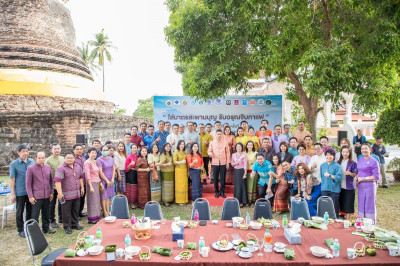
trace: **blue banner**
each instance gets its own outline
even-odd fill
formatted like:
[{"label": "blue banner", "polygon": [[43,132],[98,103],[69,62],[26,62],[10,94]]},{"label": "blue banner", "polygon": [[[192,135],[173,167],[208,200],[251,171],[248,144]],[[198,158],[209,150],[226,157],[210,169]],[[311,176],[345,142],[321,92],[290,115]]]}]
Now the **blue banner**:
[{"label": "blue banner", "polygon": [[189,120],[198,123],[211,123],[213,126],[215,121],[219,121],[223,124],[228,123],[234,132],[240,126],[240,122],[245,120],[258,131],[262,120],[265,119],[269,121],[269,128],[273,128],[276,124],[282,124],[282,95],[274,95],[272,96],[227,96],[223,98],[210,99],[203,101],[202,100],[196,101],[192,98],[188,96],[154,96],[154,122],[156,125],[159,120],[168,121],[172,124],[186,124]]}]

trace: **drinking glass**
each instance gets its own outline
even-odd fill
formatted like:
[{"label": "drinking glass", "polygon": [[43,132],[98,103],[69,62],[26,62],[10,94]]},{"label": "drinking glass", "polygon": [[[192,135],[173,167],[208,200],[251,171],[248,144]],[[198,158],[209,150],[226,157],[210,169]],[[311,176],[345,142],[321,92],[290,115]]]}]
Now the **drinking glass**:
[{"label": "drinking glass", "polygon": [[265,250],[263,251],[268,252],[272,252],[272,244],[271,246],[272,239],[272,235],[267,235],[269,236],[264,236],[265,244],[266,242],[265,246]]},{"label": "drinking glass", "polygon": [[263,256],[262,249],[264,245],[264,238],[262,237],[257,240],[257,244],[259,249],[259,253],[258,251],[257,256]]}]

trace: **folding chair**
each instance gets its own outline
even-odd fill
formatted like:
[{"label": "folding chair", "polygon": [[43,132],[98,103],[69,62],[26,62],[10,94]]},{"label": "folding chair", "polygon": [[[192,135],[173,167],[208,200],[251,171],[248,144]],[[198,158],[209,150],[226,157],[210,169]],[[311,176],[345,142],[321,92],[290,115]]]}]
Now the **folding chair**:
[{"label": "folding chair", "polygon": [[273,219],[271,206],[269,201],[264,198],[260,198],[255,202],[255,206],[253,220],[256,220],[260,218],[271,219]]},{"label": "folding chair", "polygon": [[232,197],[229,197],[224,200],[224,201],[221,220],[232,220],[233,217],[237,217],[241,216],[240,213],[240,207],[239,202],[236,198]]},{"label": "folding chair", "polygon": [[306,220],[310,220],[310,215],[308,206],[307,202],[303,199],[294,199],[293,201],[292,199],[291,206],[290,219],[292,220],[296,220],[300,217],[302,217]]},{"label": "folding chair", "polygon": [[111,216],[116,216],[118,220],[119,219],[129,219],[129,210],[128,201],[125,195],[116,195],[113,200],[112,202],[111,211]]},{"label": "folding chair", "polygon": [[144,217],[148,217],[152,220],[162,220],[163,217],[161,208],[160,204],[156,201],[150,201],[146,203],[144,210]]},{"label": "folding chair", "polygon": [[208,200],[204,198],[199,198],[194,201],[194,202],[192,210],[192,214],[191,219],[194,220],[194,213],[196,209],[198,210],[199,214],[199,220],[211,220],[211,216],[210,207]]},{"label": "folding chair", "polygon": [[328,212],[329,216],[329,218],[336,219],[336,214],[333,201],[331,197],[327,196],[322,196],[318,199],[317,204],[317,216],[322,217],[324,217],[325,212]]},{"label": "folding chair", "polygon": [[50,253],[42,259],[41,264],[43,266],[51,266],[57,257],[63,253],[67,248],[57,250],[52,252],[45,237],[36,220],[31,219],[26,221],[24,226],[24,230],[31,255],[32,259],[34,265],[36,265],[35,261],[34,256],[41,254],[49,247]]}]

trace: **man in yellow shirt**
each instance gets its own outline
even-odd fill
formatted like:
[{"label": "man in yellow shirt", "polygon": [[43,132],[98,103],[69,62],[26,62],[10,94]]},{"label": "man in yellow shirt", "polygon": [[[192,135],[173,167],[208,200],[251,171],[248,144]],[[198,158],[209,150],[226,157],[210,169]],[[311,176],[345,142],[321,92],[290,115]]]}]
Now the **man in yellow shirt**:
[{"label": "man in yellow shirt", "polygon": [[[200,123],[199,126],[199,133],[200,141],[201,151],[203,158],[204,166],[207,177],[209,173],[209,171],[208,170],[210,158],[208,156],[208,147],[211,141],[211,135],[206,132],[205,131],[205,125],[202,123]],[[207,180],[205,178],[203,181],[203,184],[207,184]]]}]

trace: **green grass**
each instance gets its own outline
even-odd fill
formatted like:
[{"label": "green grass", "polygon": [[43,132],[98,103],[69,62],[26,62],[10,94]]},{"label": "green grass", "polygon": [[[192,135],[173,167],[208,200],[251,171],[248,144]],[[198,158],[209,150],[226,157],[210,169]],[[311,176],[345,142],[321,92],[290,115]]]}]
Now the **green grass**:
[{"label": "green grass", "polygon": [[[15,224],[15,213],[8,216],[8,221],[4,229],[1,230],[0,237],[0,265],[31,265],[31,259],[26,240],[18,237]],[[400,185],[393,185],[388,189],[379,189],[377,199],[378,224],[382,227],[400,232],[400,223],[398,223],[398,204],[400,197]],[[79,231],[73,231],[73,235],[65,235],[62,229],[58,229],[56,235],[46,235],[48,242],[53,250],[70,246],[75,242]],[[179,216],[185,220],[189,219],[192,209],[190,205],[181,206],[173,205],[169,207],[162,206],[163,216],[170,221],[174,217]],[[221,216],[222,207],[211,207],[211,214],[213,219],[219,219]],[[251,208],[241,208],[241,214],[244,217],[248,211],[252,216],[254,210]],[[87,219],[85,218],[81,221],[81,225],[84,226],[84,230],[88,230],[91,226],[87,223]],[[143,210],[134,210],[135,216],[143,216]],[[0,197],[0,211],[4,204],[4,200]],[[274,218],[280,220],[283,215],[274,215]],[[0,181],[5,181],[9,177],[0,177]],[[44,255],[36,257],[38,263]]]}]

